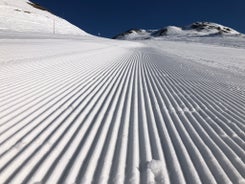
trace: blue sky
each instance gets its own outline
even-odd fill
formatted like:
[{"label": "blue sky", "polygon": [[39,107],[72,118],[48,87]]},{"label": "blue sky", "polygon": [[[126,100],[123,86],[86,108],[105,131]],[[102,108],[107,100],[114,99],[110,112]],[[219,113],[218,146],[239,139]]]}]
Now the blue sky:
[{"label": "blue sky", "polygon": [[161,28],[169,25],[184,26],[197,21],[206,21],[218,23],[231,27],[241,32],[245,33],[245,0],[186,0],[109,0],[32,0],[35,2],[45,7],[55,14],[65,19],[89,33],[96,35],[99,34],[105,37],[111,37],[115,35],[131,28],[141,28],[148,29]]}]

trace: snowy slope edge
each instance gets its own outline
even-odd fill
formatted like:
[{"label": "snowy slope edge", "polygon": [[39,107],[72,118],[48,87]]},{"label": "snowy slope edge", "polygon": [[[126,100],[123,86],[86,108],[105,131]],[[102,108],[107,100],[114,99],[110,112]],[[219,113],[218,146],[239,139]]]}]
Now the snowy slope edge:
[{"label": "snowy slope edge", "polygon": [[14,31],[19,32],[42,33],[68,34],[75,35],[89,35],[89,34],[65,20],[59,17],[54,15],[48,11],[44,8],[28,0],[0,0],[0,31]]}]

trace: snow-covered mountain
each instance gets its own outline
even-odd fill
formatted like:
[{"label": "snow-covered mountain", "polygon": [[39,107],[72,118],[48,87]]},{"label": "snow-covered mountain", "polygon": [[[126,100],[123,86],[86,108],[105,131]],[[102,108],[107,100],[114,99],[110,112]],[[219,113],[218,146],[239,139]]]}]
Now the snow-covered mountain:
[{"label": "snow-covered mountain", "polygon": [[85,35],[89,35],[79,28],[71,24],[67,21],[61,18],[54,15],[47,10],[41,6],[30,1],[26,0],[0,0],[0,31],[4,31],[8,32],[10,31],[25,32],[52,33],[59,34]]},{"label": "snow-covered mountain", "polygon": [[207,22],[196,22],[185,27],[168,26],[161,29],[152,30],[136,29],[131,29],[115,36],[114,39],[133,40],[138,40],[156,38],[164,36],[182,36],[186,37],[209,36],[216,36],[223,35],[230,36],[238,35],[242,34],[233,29],[219,24]]}]

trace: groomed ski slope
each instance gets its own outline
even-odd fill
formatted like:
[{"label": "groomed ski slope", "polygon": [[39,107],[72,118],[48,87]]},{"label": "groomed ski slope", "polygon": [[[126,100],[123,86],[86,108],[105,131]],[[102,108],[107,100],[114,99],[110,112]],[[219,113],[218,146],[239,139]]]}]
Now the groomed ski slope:
[{"label": "groomed ski slope", "polygon": [[239,184],[245,184],[245,49],[218,46],[206,44],[164,41],[146,41],[138,42],[114,41],[91,38],[31,38],[1,39],[0,52],[0,183],[5,184],[54,184],[59,183],[70,184],[105,183],[126,184],[174,183]]}]

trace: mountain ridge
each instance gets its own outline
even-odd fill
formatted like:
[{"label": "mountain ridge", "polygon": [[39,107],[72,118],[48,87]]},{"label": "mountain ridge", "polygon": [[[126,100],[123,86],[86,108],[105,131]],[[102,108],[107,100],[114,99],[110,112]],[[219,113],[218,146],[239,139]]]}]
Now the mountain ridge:
[{"label": "mountain ridge", "polygon": [[145,29],[141,29],[133,28],[119,34],[113,37],[113,39],[130,40],[138,40],[151,39],[159,37],[168,36],[181,36],[194,37],[199,36],[197,37],[204,36],[233,36],[242,35],[241,33],[229,27],[224,26],[220,24],[209,22],[194,22],[194,23],[181,27],[173,26],[169,26],[158,29],[148,29],[150,30]]}]

